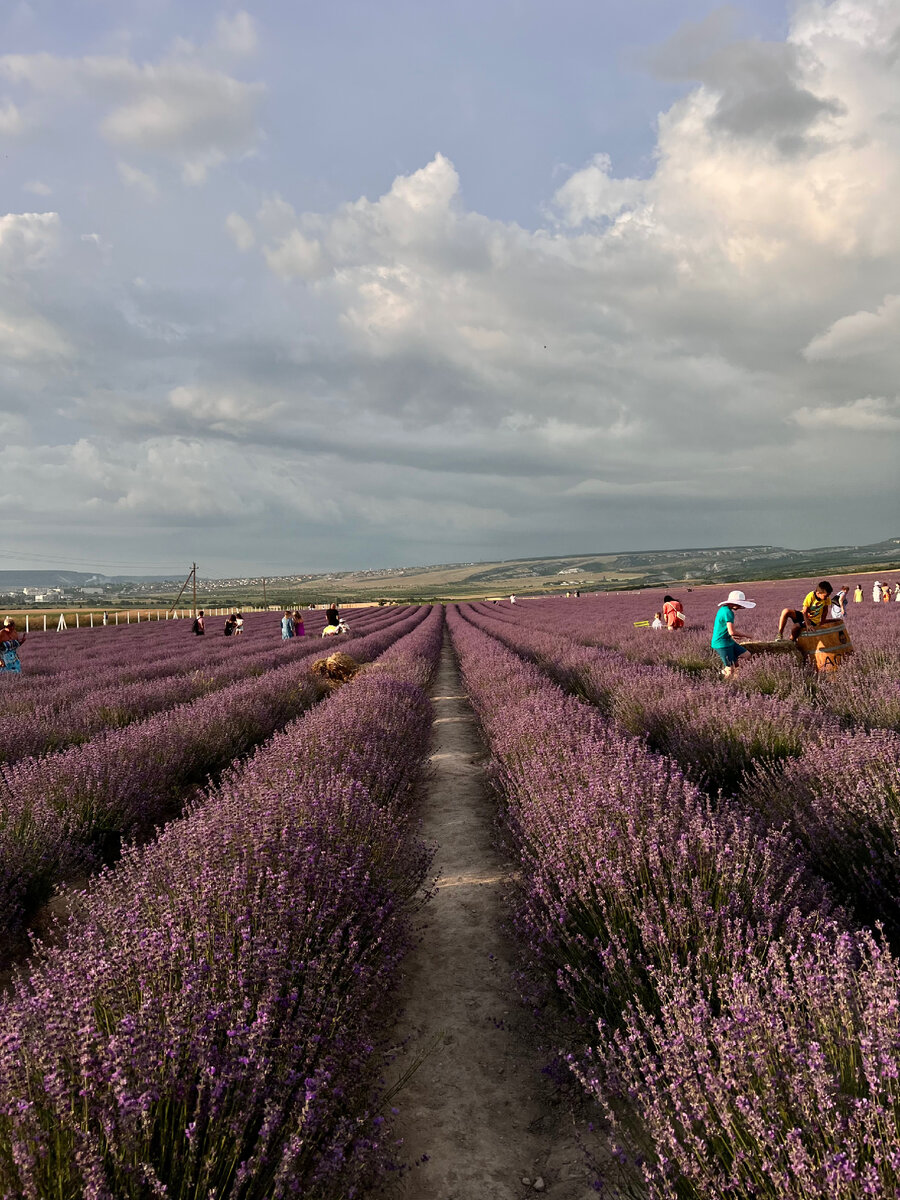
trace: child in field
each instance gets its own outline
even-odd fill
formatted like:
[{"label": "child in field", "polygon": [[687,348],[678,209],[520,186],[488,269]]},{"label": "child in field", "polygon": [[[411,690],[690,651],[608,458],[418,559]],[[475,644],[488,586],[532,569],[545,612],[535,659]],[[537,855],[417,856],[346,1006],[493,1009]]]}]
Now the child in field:
[{"label": "child in field", "polygon": [[285,610],[281,621],[282,635],[282,640],[285,641],[294,636],[293,622],[289,612]]},{"label": "child in field", "polygon": [[7,675],[21,674],[21,665],[18,655],[18,650],[26,639],[26,635],[17,633],[15,621],[7,616],[0,631],[0,673]]},{"label": "child in field", "polygon": [[301,637],[305,636],[305,628],[301,613],[298,611],[294,611],[292,620],[293,628],[293,635],[296,637]]},{"label": "child in field", "polygon": [[790,620],[794,622],[794,627],[791,632],[790,639],[795,642],[803,629],[813,630],[826,627],[838,623],[829,616],[831,607],[832,585],[823,579],[805,598],[801,610],[785,608],[781,613],[776,641],[782,640],[786,623]]},{"label": "child in field", "polygon": [[875,604],[881,602],[881,582],[876,580],[873,584],[872,589],[872,600]]},{"label": "child in field", "polygon": [[651,628],[656,629],[662,629],[665,627],[662,620],[662,615],[659,611],[654,614],[654,620],[652,621]]},{"label": "child in field", "polygon": [[743,591],[734,590],[729,595],[726,601],[720,602],[714,622],[711,640],[711,645],[722,660],[724,665],[721,673],[724,678],[730,678],[734,675],[739,657],[748,651],[735,639],[746,636],[735,631],[733,621],[735,612],[739,609],[750,609],[756,606],[756,602],[747,600]]},{"label": "child in field", "polygon": [[843,585],[838,592],[832,599],[830,615],[833,620],[842,621],[846,616],[846,606],[848,601],[849,589],[849,585]]},{"label": "child in field", "polygon": [[863,590],[861,585],[858,582],[855,587],[854,594],[854,603],[862,603],[864,599]]}]

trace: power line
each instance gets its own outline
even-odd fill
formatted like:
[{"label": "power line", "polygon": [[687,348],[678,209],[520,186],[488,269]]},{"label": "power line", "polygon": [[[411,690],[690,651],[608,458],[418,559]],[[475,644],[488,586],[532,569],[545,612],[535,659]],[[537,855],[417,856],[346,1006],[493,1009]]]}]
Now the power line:
[{"label": "power line", "polygon": [[[158,563],[134,562],[120,560],[110,561],[93,559],[89,560],[73,558],[69,556],[51,556],[35,553],[31,549],[10,547],[6,542],[7,549],[0,551],[0,559],[24,558],[37,561],[58,564],[66,564],[72,569],[79,567],[95,568],[100,567],[120,568],[125,567],[157,571],[170,569],[159,567]],[[174,572],[175,576],[180,576],[181,568]]]}]

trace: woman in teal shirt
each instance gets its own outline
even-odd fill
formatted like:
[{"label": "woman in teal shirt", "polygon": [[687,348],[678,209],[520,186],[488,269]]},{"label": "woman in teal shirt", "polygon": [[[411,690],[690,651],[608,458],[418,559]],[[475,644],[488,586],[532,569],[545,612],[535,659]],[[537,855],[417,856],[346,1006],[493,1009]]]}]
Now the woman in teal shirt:
[{"label": "woman in teal shirt", "polygon": [[736,632],[733,623],[734,614],[739,608],[750,609],[756,606],[756,602],[747,600],[744,593],[738,589],[730,593],[726,601],[720,602],[714,622],[711,643],[712,648],[717,652],[724,664],[722,675],[726,678],[732,677],[736,669],[738,658],[746,652],[746,647],[740,645],[736,638],[747,636]]}]

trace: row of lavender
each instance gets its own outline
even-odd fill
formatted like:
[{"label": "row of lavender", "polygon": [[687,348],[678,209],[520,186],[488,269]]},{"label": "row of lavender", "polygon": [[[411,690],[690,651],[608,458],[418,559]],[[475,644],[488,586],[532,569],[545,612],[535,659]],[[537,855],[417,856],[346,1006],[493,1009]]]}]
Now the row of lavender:
[{"label": "row of lavender", "polygon": [[817,1200],[897,1195],[900,1184],[900,965],[870,933],[857,931],[786,833],[763,828],[740,803],[705,796],[672,761],[548,680],[545,674],[451,610],[448,620],[467,686],[488,739],[509,842],[521,865],[516,921],[531,958],[527,1000],[543,1011],[576,1075],[618,1130],[621,1155],[639,1164],[652,1200],[776,1200]]},{"label": "row of lavender", "polygon": [[[148,659],[165,647],[164,652],[178,646],[185,647],[187,652],[205,642],[208,654],[215,647],[233,644],[223,636],[224,620],[207,619],[205,639],[193,637],[191,619],[177,621],[149,622],[96,630],[69,630],[64,633],[30,634],[27,641],[28,674],[23,679],[35,677],[54,677],[59,674],[76,672],[86,657],[92,662],[114,664],[120,656],[133,654],[136,647],[143,647]],[[246,640],[275,642],[280,636],[281,613],[254,613],[244,617],[243,636]],[[325,613],[317,610],[303,614],[308,629],[317,626],[320,631],[325,622]]]},{"label": "row of lavender", "polygon": [[[734,683],[749,693],[771,694],[802,702],[856,724],[900,730],[900,604],[849,603],[846,623],[854,645],[854,655],[846,660],[839,673],[818,675],[799,666],[790,655],[757,655],[743,659]],[[696,675],[713,677],[722,664],[710,648],[710,635],[717,604],[728,593],[725,588],[678,594],[686,607],[686,629],[672,636],[634,625],[662,607],[662,593],[595,595],[574,600],[546,599],[516,606],[525,619],[569,634],[574,640],[617,649],[635,661],[653,665],[667,665]],[[738,614],[736,626],[755,639],[770,640],[776,635],[779,616],[784,607],[799,608],[808,588],[806,583],[747,585],[747,593],[757,599],[757,609]]]},{"label": "row of lavender", "polygon": [[410,921],[430,858],[417,836],[412,795],[428,745],[431,708],[422,689],[439,657],[442,614],[436,607],[369,669],[271,742],[143,850],[132,850],[82,898],[64,948],[47,949],[0,1014],[0,1191],[25,1197],[227,1197],[254,1198],[352,1196],[373,1170],[390,1164],[391,1147],[382,1110],[389,1100],[378,1087],[379,1047],[391,985],[410,938]]},{"label": "row of lavender", "polygon": [[[192,791],[318,701],[325,691],[321,680],[310,673],[308,655],[262,675],[241,681],[191,703],[172,708],[145,721],[100,734],[91,741],[53,755],[0,767],[0,950],[14,948],[24,924],[58,882],[93,870],[116,855],[123,838],[146,836],[156,824],[180,811]],[[386,618],[380,630],[352,640],[354,658],[367,663],[426,618],[427,609],[414,609],[398,621]]]},{"label": "row of lavender", "polygon": [[562,687],[588,700],[623,731],[645,737],[654,749],[675,759],[690,778],[714,792],[721,790],[739,797],[741,804],[772,827],[788,826],[817,872],[833,883],[866,923],[881,922],[900,945],[900,735],[890,730],[845,730],[835,717],[815,713],[797,701],[732,693],[720,683],[697,680],[660,666],[639,665],[614,652],[578,644],[565,637],[531,629],[519,616],[478,610],[478,606],[462,606],[462,615],[535,662]]},{"label": "row of lavender", "polygon": [[[10,762],[82,742],[105,728],[116,728],[215,691],[241,679],[259,675],[282,664],[323,650],[317,637],[273,642],[271,635],[229,639],[209,645],[203,638],[168,638],[162,647],[149,642],[120,641],[104,662],[91,661],[89,670],[67,671],[46,679],[18,678],[0,689],[0,715],[4,723],[4,737],[0,752],[0,762]],[[376,609],[367,611],[355,624],[352,638],[404,617],[407,610],[384,611]]]}]

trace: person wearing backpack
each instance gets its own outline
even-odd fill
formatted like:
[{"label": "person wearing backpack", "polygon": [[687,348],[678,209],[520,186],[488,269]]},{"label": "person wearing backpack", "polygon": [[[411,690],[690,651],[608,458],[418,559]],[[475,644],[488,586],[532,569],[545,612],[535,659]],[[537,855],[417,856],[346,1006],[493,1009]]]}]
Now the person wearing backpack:
[{"label": "person wearing backpack", "polygon": [[205,634],[205,629],[204,610],[199,610],[199,611],[192,624],[192,632],[196,635],[200,636]]}]

